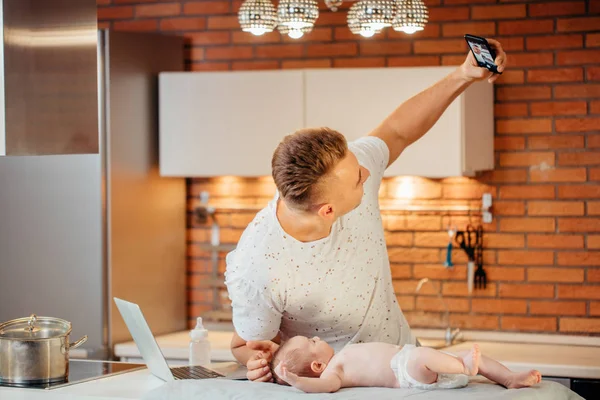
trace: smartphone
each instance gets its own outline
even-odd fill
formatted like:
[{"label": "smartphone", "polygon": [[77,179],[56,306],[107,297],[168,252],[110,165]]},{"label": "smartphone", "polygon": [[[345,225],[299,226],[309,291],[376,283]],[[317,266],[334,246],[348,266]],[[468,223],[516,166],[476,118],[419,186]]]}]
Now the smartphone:
[{"label": "smartphone", "polygon": [[497,74],[503,73],[498,71],[498,67],[495,63],[496,54],[490,45],[485,38],[467,34],[464,37],[477,62],[480,67],[486,68],[490,71]]}]

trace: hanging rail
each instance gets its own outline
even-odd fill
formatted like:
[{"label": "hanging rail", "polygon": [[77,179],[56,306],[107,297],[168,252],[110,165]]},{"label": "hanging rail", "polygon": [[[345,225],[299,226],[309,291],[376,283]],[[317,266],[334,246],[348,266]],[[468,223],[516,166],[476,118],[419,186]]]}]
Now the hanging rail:
[{"label": "hanging rail", "polygon": [[[457,214],[475,216],[481,216],[484,222],[488,223],[492,221],[492,212],[491,214],[492,199],[490,193],[483,194],[481,203],[473,204],[441,204],[438,202],[428,202],[424,203],[412,202],[385,202],[380,208],[381,213],[386,214],[402,214],[411,213],[420,214],[424,213]],[[264,208],[265,204],[247,205],[208,206],[207,204],[203,204],[195,209],[197,215],[204,214],[209,206],[213,212],[221,213],[234,212],[258,212]]]}]

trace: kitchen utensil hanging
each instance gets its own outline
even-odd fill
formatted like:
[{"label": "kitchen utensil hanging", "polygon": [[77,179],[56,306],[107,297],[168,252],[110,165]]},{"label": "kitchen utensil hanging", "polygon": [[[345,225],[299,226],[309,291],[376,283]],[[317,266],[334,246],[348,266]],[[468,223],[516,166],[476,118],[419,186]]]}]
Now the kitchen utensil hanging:
[{"label": "kitchen utensil hanging", "polygon": [[449,268],[453,267],[452,258],[453,243],[455,232],[456,234],[456,228],[450,225],[449,224],[447,233],[448,231],[449,240],[447,245],[446,254],[446,258],[444,264],[445,268]]},{"label": "kitchen utensil hanging", "polygon": [[476,270],[474,276],[474,285],[475,289],[483,289],[487,287],[487,276],[485,271],[483,268],[483,230],[480,225],[477,229],[479,233],[479,239],[476,245],[475,252],[475,258]]},{"label": "kitchen utensil hanging", "polygon": [[482,248],[483,227],[480,224],[476,229],[470,224],[467,226],[465,231],[458,231],[456,234],[455,239],[457,243],[466,253],[468,258],[467,273],[467,277],[468,293],[472,293],[474,284],[475,274],[476,250],[478,248]]}]

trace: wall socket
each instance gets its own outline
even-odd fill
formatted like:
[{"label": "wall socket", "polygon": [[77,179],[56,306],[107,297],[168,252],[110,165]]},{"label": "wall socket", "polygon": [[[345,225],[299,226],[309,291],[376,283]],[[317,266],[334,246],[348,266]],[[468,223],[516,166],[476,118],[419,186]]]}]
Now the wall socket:
[{"label": "wall socket", "polygon": [[482,197],[482,219],[484,223],[491,223],[492,221],[492,214],[490,211],[490,209],[492,205],[492,197],[490,193],[484,193]]},{"label": "wall socket", "polygon": [[205,224],[208,222],[209,218],[215,211],[214,207],[208,205],[209,197],[209,193],[206,191],[202,191],[200,194],[200,206],[195,209],[194,212],[196,220],[199,224]]}]

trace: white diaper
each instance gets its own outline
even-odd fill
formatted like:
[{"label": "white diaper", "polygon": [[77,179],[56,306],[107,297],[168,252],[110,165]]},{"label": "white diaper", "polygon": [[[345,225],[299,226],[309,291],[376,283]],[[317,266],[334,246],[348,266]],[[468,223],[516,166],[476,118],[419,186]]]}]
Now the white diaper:
[{"label": "white diaper", "polygon": [[463,374],[438,374],[438,380],[431,384],[421,383],[409,375],[407,368],[407,364],[411,353],[416,347],[415,345],[407,344],[392,358],[390,365],[396,376],[399,384],[401,388],[434,389],[450,389],[464,387],[468,385],[469,377]]}]

